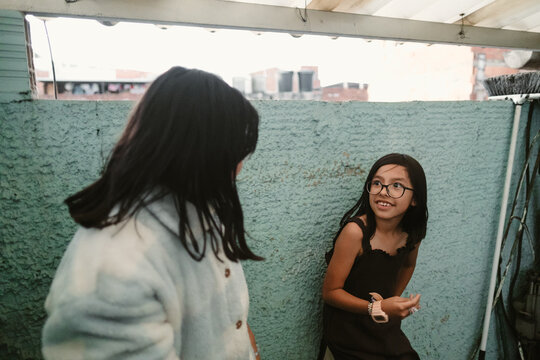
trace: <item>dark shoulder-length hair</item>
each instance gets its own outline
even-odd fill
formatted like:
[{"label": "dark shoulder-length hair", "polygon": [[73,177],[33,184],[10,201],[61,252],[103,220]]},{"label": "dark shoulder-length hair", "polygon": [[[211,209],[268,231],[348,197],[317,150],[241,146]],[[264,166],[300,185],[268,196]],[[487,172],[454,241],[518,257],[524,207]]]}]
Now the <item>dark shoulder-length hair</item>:
[{"label": "dark shoulder-length hair", "polygon": [[369,194],[367,191],[367,186],[372,180],[378,169],[383,166],[391,164],[400,165],[406,168],[414,190],[413,194],[416,205],[409,207],[401,221],[400,226],[408,235],[411,246],[416,245],[425,237],[428,217],[427,200],[427,187],[425,174],[423,169],[419,162],[409,155],[403,154],[393,153],[384,156],[376,161],[372,167],[365,181],[362,194],[359,200],[350,210],[346,212],[340,222],[341,229],[351,218],[358,216],[366,215],[367,220],[365,237],[369,239],[374,235],[376,226],[374,213],[370,206],[369,199]]},{"label": "dark shoulder-length hair", "polygon": [[[259,116],[257,112],[241,93],[227,84],[217,76],[200,70],[173,67],[153,81],[131,114],[123,134],[113,149],[99,179],[89,186],[64,200],[72,217],[78,224],[88,228],[101,228],[118,223],[132,216],[146,204],[172,194],[179,217],[178,237],[193,259],[200,261],[204,257],[208,240],[214,253],[218,257],[219,240],[226,256],[233,261],[245,259],[263,260],[249,249],[246,243],[242,211],[236,187],[235,170],[240,161],[255,150],[258,137]],[[211,225],[212,231],[204,232],[204,245],[200,246],[194,237],[187,211],[188,203],[194,204],[199,222]]]}]

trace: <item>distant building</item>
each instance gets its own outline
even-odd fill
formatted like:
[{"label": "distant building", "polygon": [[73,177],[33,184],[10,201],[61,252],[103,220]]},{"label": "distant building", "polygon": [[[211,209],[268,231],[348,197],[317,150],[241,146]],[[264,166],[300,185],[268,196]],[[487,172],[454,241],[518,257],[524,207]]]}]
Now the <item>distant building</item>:
[{"label": "distant building", "polygon": [[[251,80],[247,82],[245,78],[237,77],[233,78],[233,86],[243,93],[250,99],[300,100],[346,101],[352,100],[357,101],[367,101],[368,97],[367,91],[369,85],[349,82],[338,84],[322,88],[321,89],[317,66],[302,66],[298,71],[278,69],[279,68],[272,68],[255,72],[250,74]],[[251,84],[251,88],[247,92],[246,83]]]},{"label": "distant building", "polygon": [[118,70],[106,71],[97,73],[87,72],[82,75],[78,73],[60,72],[61,76],[56,78],[56,82],[48,71],[36,70],[36,78],[38,94],[38,98],[43,99],[54,99],[55,93],[54,86],[57,89],[58,99],[67,99],[71,100],[76,99],[99,100],[138,100],[152,81],[155,75],[145,72],[131,70],[117,69]]},{"label": "distant building", "polygon": [[485,100],[488,98],[488,94],[483,85],[483,81],[487,78],[503,75],[519,73],[519,69],[513,69],[506,64],[504,60],[504,54],[510,51],[506,49],[473,47],[470,49],[474,54],[472,77],[472,91],[470,95],[470,100]]},{"label": "distant building", "polygon": [[246,84],[247,80],[245,77],[233,77],[232,82],[232,86],[241,92],[242,94],[246,94],[247,92],[247,88]]},{"label": "distant building", "polygon": [[263,95],[268,94],[277,94],[279,91],[278,85],[280,70],[277,68],[269,68],[271,69],[262,70],[251,74],[251,93]]},{"label": "distant building", "polygon": [[322,90],[322,96],[321,100],[326,101],[368,101],[369,98],[368,93],[368,84],[363,84],[351,82],[345,83],[340,83],[324,87]]}]

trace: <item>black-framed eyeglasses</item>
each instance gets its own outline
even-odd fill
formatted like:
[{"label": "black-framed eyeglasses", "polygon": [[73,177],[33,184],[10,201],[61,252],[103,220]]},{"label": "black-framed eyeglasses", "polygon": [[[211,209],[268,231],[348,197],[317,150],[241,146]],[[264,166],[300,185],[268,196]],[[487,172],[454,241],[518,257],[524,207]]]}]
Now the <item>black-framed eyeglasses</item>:
[{"label": "black-framed eyeglasses", "polygon": [[404,194],[406,190],[414,191],[414,189],[405,186],[401,183],[397,182],[390,184],[382,184],[379,180],[375,180],[370,182],[366,185],[366,189],[370,195],[376,195],[380,193],[385,187],[387,192],[390,197],[395,198],[401,198]]}]

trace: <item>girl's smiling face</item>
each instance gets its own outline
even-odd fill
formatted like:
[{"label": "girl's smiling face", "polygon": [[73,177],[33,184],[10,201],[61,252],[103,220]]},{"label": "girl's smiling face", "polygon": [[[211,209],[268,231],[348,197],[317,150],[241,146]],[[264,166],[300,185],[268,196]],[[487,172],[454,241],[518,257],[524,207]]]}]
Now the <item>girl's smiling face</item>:
[{"label": "girl's smiling face", "polygon": [[[376,172],[371,182],[372,186],[389,185],[382,188],[381,192],[377,194],[369,194],[369,200],[370,206],[377,218],[385,219],[389,220],[397,217],[402,218],[410,206],[415,206],[414,193],[410,190],[405,190],[402,197],[397,198],[389,196],[388,191],[396,191],[399,194],[402,188],[413,188],[407,171],[404,166],[393,164],[388,164],[380,167]],[[391,190],[388,188],[395,188]],[[393,192],[392,195],[395,196]]]}]

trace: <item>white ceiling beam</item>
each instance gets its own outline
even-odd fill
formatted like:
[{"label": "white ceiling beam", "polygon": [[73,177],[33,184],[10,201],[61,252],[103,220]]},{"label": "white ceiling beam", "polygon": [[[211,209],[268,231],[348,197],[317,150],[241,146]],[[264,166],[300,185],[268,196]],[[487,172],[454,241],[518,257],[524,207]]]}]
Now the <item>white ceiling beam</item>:
[{"label": "white ceiling beam", "polygon": [[540,33],[540,26],[536,26],[536,27],[529,29],[529,31],[534,32]]},{"label": "white ceiling beam", "polygon": [[249,3],[262,4],[278,6],[295,7],[305,8],[306,3],[309,4],[311,0],[222,0],[225,1],[229,1],[238,2]]},{"label": "white ceiling beam", "polygon": [[338,0],[312,0],[307,7],[309,9],[315,10],[330,11],[334,10],[339,4],[342,1]]},{"label": "white ceiling beam", "polygon": [[[466,6],[460,7],[458,13],[449,18],[444,21],[446,23],[452,23],[456,22],[461,21],[462,16],[460,15],[463,14],[468,15],[475,12],[484,7],[492,3],[497,0],[483,0],[481,1],[477,0],[469,0],[465,2],[469,4]],[[453,2],[449,2],[450,4]]]},{"label": "white ceiling beam", "polygon": [[359,14],[373,15],[374,14],[393,0],[346,0],[342,1],[334,11],[341,11],[354,13]]},{"label": "white ceiling beam", "polygon": [[463,14],[467,15],[496,0],[455,0],[451,1],[445,0],[437,0],[435,1],[431,1],[429,5],[422,9],[418,13],[410,18],[414,20],[433,21],[447,23],[452,23],[462,18],[459,14]]},{"label": "white ceiling beam", "polygon": [[144,22],[163,24],[176,24],[218,28],[229,28],[262,31],[270,31],[300,34],[311,34],[423,42],[536,50],[540,50],[540,33],[535,33],[466,26],[463,28],[464,34],[460,35],[461,25],[448,24],[334,12],[308,10],[307,22],[302,21],[298,10],[294,8],[213,0],[162,0],[158,1],[144,0],[84,0],[73,3],[67,3],[63,0],[0,0],[0,9],[10,9],[33,14],[80,17],[112,20]]},{"label": "white ceiling beam", "polygon": [[377,16],[392,17],[409,19],[419,12],[423,9],[429,6],[434,0],[409,0],[405,1],[401,0],[394,0],[373,14]]},{"label": "white ceiling beam", "polygon": [[517,21],[506,26],[505,25],[505,29],[513,30],[526,31],[530,30],[536,27],[540,24],[540,11],[538,11],[538,12],[517,20]]}]

